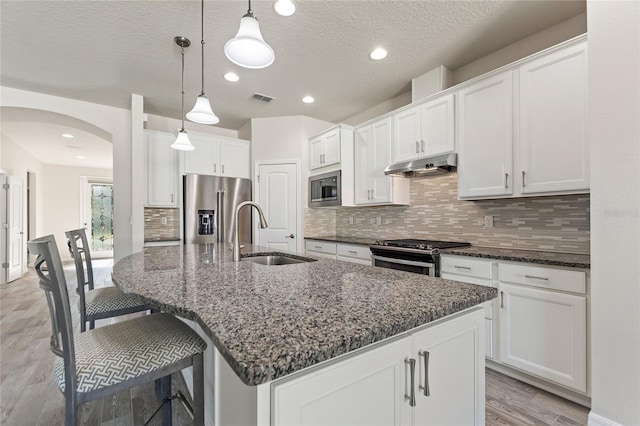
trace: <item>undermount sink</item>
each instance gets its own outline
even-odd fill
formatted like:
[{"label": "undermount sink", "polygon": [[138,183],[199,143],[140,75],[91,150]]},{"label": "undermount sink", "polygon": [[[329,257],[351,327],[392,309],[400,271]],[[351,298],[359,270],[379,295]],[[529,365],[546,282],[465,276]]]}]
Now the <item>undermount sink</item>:
[{"label": "undermount sink", "polygon": [[295,257],[278,253],[272,254],[255,254],[257,255],[250,254],[243,257],[242,260],[247,261],[251,261],[259,264],[271,266],[278,265],[283,265],[296,264],[316,261],[316,259],[306,258],[298,256]]}]

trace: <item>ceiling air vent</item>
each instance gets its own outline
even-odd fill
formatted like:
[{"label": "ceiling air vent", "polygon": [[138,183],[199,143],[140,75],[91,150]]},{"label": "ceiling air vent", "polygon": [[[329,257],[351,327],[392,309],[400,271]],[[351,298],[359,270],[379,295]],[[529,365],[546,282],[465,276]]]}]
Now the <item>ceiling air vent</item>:
[{"label": "ceiling air vent", "polygon": [[265,103],[267,103],[271,102],[274,98],[273,97],[262,94],[255,92],[254,92],[250,99]]}]

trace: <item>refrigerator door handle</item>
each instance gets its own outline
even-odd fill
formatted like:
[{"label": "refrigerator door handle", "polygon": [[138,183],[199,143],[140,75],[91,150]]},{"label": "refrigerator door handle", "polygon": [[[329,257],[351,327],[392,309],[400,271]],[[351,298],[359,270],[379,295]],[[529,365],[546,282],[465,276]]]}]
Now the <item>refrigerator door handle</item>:
[{"label": "refrigerator door handle", "polygon": [[217,236],[216,240],[218,243],[222,243],[225,241],[224,230],[224,225],[225,221],[224,214],[224,199],[225,193],[222,189],[217,192]]}]

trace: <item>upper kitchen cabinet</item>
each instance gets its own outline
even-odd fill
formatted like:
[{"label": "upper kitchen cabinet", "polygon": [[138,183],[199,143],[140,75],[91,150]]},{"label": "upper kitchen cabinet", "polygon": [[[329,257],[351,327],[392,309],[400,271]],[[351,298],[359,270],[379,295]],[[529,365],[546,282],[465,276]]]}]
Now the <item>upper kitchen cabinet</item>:
[{"label": "upper kitchen cabinet", "polygon": [[458,176],[458,197],[471,199],[492,196],[506,196],[512,194],[513,181],[512,164],[513,122],[513,86],[512,71],[510,70],[468,85],[458,92],[457,124]]},{"label": "upper kitchen cabinet", "polygon": [[455,147],[454,128],[454,94],[448,94],[401,111],[394,114],[393,162],[405,161],[424,156],[453,152]]},{"label": "upper kitchen cabinet", "polygon": [[458,196],[462,199],[473,199],[583,193],[589,191],[589,148],[586,140],[587,58],[586,42],[582,39],[571,41],[511,65],[501,72],[494,73],[463,86],[458,92],[457,114]]},{"label": "upper kitchen cabinet", "polygon": [[358,127],[355,133],[355,205],[364,205],[397,204],[409,205],[409,179],[385,176],[384,170],[391,162],[392,117],[387,117],[369,124]]},{"label": "upper kitchen cabinet", "polygon": [[178,207],[178,152],[170,147],[175,140],[175,135],[168,133],[149,131],[144,131],[144,138],[145,169],[145,207],[168,207],[173,208]]},{"label": "upper kitchen cabinet", "polygon": [[309,139],[309,150],[310,170],[322,169],[321,172],[330,171],[329,166],[335,166],[330,169],[338,169],[344,164],[343,170],[352,168],[353,152],[353,128],[340,124],[325,131]]},{"label": "upper kitchen cabinet", "polygon": [[193,151],[185,151],[183,155],[183,174],[198,174],[245,178],[250,179],[250,144],[247,140],[231,139],[221,137],[190,132],[189,135],[191,141],[195,148]]},{"label": "upper kitchen cabinet", "polygon": [[586,139],[587,117],[587,50],[586,41],[523,64],[519,69],[520,110],[519,131],[519,145],[520,189],[523,194],[535,194],[560,191],[585,192],[589,190],[589,147]]}]

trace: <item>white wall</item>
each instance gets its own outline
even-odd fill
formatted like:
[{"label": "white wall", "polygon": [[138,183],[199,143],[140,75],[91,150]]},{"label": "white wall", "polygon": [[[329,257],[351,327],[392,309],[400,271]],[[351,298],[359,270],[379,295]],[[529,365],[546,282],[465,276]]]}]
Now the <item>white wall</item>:
[{"label": "white wall", "polygon": [[591,1],[587,3],[589,37],[589,102],[590,106],[589,129],[592,164],[591,169],[591,262],[592,285],[591,289],[592,355],[592,410],[589,424],[607,424],[606,420],[625,425],[640,425],[640,118],[640,1]]},{"label": "white wall", "polygon": [[[36,189],[35,204],[30,207],[34,209],[36,216],[35,228],[31,230],[33,237],[46,235],[43,225],[43,214],[44,210],[43,201],[43,193],[42,188],[44,179],[43,176],[43,166],[41,162],[5,135],[0,133],[0,144],[2,155],[0,158],[0,170],[2,170],[8,175],[12,175],[22,179],[23,185],[23,199],[26,207],[27,195],[27,172],[33,172],[36,178],[35,185]],[[25,233],[22,266],[26,272],[27,262],[26,244],[27,236],[27,209],[23,208],[23,228]]]},{"label": "white wall", "polygon": [[[166,132],[175,134],[181,127],[181,120],[150,114],[146,114],[147,119],[144,125],[144,129]],[[205,133],[220,136],[224,136],[234,138],[238,138],[238,131],[214,126],[200,124],[185,120],[184,125],[187,132],[192,131],[200,133]]]},{"label": "white wall", "polygon": [[[43,193],[43,229],[45,234],[53,234],[57,241],[59,251],[63,261],[72,261],[66,243],[65,231],[83,227],[81,216],[81,180],[82,176],[108,179],[112,179],[113,175],[112,170],[108,169],[72,167],[46,164],[43,167],[43,180],[40,192]],[[114,207],[119,201],[115,200]]]},{"label": "white wall", "polygon": [[[0,97],[2,106],[30,108],[54,112],[70,116],[87,122],[106,131],[112,136],[114,173],[114,191],[118,200],[114,211],[115,245],[114,257],[116,261],[133,252],[133,245],[131,220],[132,208],[132,171],[131,112],[128,110],[55,96],[21,90],[2,86],[0,90]],[[135,231],[142,233],[142,229]]]}]

